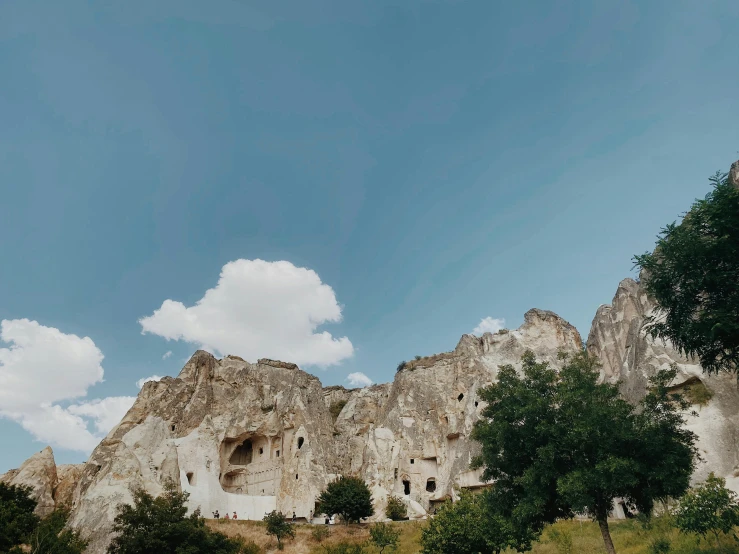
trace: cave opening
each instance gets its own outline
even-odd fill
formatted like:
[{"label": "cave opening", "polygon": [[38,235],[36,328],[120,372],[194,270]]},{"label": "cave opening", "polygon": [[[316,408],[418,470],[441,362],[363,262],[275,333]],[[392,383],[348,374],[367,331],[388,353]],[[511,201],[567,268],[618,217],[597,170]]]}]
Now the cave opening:
[{"label": "cave opening", "polygon": [[236,448],[231,455],[229,461],[230,465],[247,465],[252,462],[253,454],[253,449],[251,440],[246,440],[238,446]]},{"label": "cave opening", "polygon": [[457,398],[458,401],[462,401],[464,397],[464,394],[462,393],[460,393]]},{"label": "cave opening", "polygon": [[434,478],[430,478],[427,480],[426,487],[426,491],[432,493],[436,491],[436,482]]},{"label": "cave opening", "polygon": [[193,472],[187,472],[186,475],[187,480],[189,484],[189,485],[194,486],[195,484],[195,477]]},{"label": "cave opening", "polygon": [[303,444],[304,444],[304,439],[303,437],[299,437],[298,439],[297,446],[298,449],[301,449]]},{"label": "cave opening", "polygon": [[404,491],[404,495],[410,495],[411,489],[411,485],[409,480],[403,480],[402,483],[403,483]]}]

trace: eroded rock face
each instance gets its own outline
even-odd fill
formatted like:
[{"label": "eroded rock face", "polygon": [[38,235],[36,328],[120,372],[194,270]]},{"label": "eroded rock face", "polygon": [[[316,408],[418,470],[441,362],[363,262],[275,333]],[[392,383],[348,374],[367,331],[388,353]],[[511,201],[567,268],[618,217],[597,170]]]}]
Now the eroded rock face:
[{"label": "eroded rock face", "polygon": [[694,481],[702,481],[711,471],[727,479],[727,485],[739,492],[739,394],[736,377],[726,374],[711,376],[704,374],[697,360],[689,360],[679,354],[671,345],[648,338],[644,331],[644,316],[651,314],[655,306],[638,283],[630,278],[621,282],[611,305],[601,306],[596,313],[587,342],[588,351],[598,356],[602,363],[602,378],[611,382],[621,381],[622,392],[631,401],[637,401],[643,397],[648,387],[648,379],[658,371],[676,363],[679,372],[674,388],[683,390],[686,385],[690,390],[686,397],[696,400],[692,408],[698,416],[688,416],[688,427],[698,435],[698,446],[702,459],[694,475]]},{"label": "eroded rock face", "polygon": [[56,508],[64,505],[71,506],[72,492],[77,484],[77,480],[81,471],[81,465],[72,465],[56,466],[51,446],[44,449],[24,462],[19,469],[10,471],[0,477],[0,482],[5,482],[11,485],[31,487],[32,491],[32,497],[37,501],[36,514],[43,517],[49,514]]},{"label": "eroded rock face", "polygon": [[361,475],[371,487],[376,503],[376,518],[383,518],[386,499],[392,494],[403,497],[413,517],[423,517],[434,503],[454,494],[453,486],[480,487],[479,473],[467,470],[475,449],[468,436],[483,406],[477,399],[477,389],[494,381],[500,364],[520,365],[520,357],[527,348],[557,366],[557,351],[582,348],[580,337],[573,327],[550,311],[530,310],[520,329],[484,337],[464,336],[454,351],[416,360],[396,375],[394,383],[350,390],[339,387],[322,388],[320,380],[289,363],[263,359],[254,365],[232,355],[219,360],[204,351],[197,351],[177,377],[146,383],[128,414],[97,447],[79,475],[70,523],[91,540],[88,553],[103,553],[109,541],[117,505],[132,502],[132,491],[139,486],[157,496],[169,479],[190,494],[190,509],[200,508],[204,515],[237,511],[239,518],[260,519],[273,508],[305,519],[314,514],[315,500],[330,480],[341,474]]}]

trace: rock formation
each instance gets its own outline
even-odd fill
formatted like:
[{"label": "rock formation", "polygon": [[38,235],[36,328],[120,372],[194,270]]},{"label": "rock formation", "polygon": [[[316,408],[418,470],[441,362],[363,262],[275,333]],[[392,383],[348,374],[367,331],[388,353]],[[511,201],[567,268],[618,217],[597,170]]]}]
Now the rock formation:
[{"label": "rock formation", "polygon": [[19,469],[12,470],[0,476],[0,481],[13,485],[31,487],[32,495],[37,501],[36,513],[43,518],[59,506],[72,506],[73,492],[78,482],[83,465],[67,465],[57,466],[54,459],[53,452],[49,446],[24,462]]},{"label": "rock formation", "polygon": [[[42,514],[71,499],[74,508],[69,522],[91,540],[88,553],[104,553],[118,504],[132,501],[132,491],[140,487],[157,496],[168,480],[190,494],[190,509],[200,508],[204,515],[237,511],[240,518],[260,519],[273,508],[305,519],[314,515],[316,498],[331,479],[340,474],[360,475],[372,489],[377,518],[382,518],[389,495],[401,497],[413,518],[424,517],[436,504],[456,495],[459,489],[489,486],[468,466],[478,447],[468,438],[483,406],[477,390],[495,381],[500,364],[519,366],[525,350],[559,368],[558,352],[580,350],[583,346],[577,330],[552,312],[534,309],[526,313],[524,323],[518,330],[463,336],[453,351],[413,360],[398,371],[392,383],[351,390],[336,386],[323,388],[318,378],[290,363],[261,359],[255,365],[233,355],[218,360],[203,350],[195,353],[177,377],[145,384],[131,410],[98,446],[84,466],[55,466],[51,449],[46,449],[0,479],[33,486]],[[700,480],[711,470],[727,478],[728,485],[738,491],[739,395],[735,377],[704,375],[698,363],[683,358],[669,346],[645,337],[643,318],[655,308],[638,283],[630,279],[621,282],[611,305],[598,308],[586,347],[602,360],[602,379],[620,383],[625,396],[635,402],[645,394],[649,378],[659,369],[676,363],[680,372],[674,388],[686,391],[698,414],[687,423],[698,435],[702,460],[694,478]]]},{"label": "rock formation", "polygon": [[[377,518],[383,518],[385,502],[390,494],[402,497],[412,517],[423,517],[434,504],[455,495],[458,488],[486,486],[468,466],[476,446],[467,438],[483,406],[477,399],[477,389],[494,381],[500,364],[519,366],[524,350],[533,350],[538,357],[558,366],[557,352],[583,348],[577,329],[549,311],[529,310],[520,329],[479,336],[464,335],[454,351],[410,361],[392,383],[350,390],[339,387],[323,388],[318,378],[288,363],[262,359],[254,365],[232,355],[219,360],[204,351],[196,352],[177,377],[145,384],[132,408],[93,452],[88,462],[72,476],[76,481],[70,523],[91,540],[88,553],[103,553],[109,541],[113,518],[120,503],[132,501],[132,491],[138,487],[159,495],[168,479],[190,494],[190,507],[208,516],[216,509],[222,513],[236,511],[240,518],[260,519],[273,508],[308,519],[316,510],[315,501],[328,482],[339,474],[361,475],[373,490]],[[68,495],[68,489],[57,485],[58,493]]]},{"label": "rock formation", "polygon": [[649,379],[659,370],[677,364],[678,376],[673,386],[675,390],[684,391],[687,398],[693,401],[692,409],[697,415],[688,415],[688,427],[698,435],[698,447],[702,458],[694,475],[694,480],[704,480],[710,471],[726,478],[728,486],[739,492],[739,393],[736,377],[728,374],[710,375],[704,374],[698,361],[686,359],[668,344],[648,338],[644,331],[644,317],[652,313],[655,306],[638,283],[630,278],[620,283],[612,304],[599,307],[593,321],[587,344],[588,351],[600,358],[602,365],[602,378],[611,382],[621,382],[622,393],[631,401],[637,401],[645,394]]}]

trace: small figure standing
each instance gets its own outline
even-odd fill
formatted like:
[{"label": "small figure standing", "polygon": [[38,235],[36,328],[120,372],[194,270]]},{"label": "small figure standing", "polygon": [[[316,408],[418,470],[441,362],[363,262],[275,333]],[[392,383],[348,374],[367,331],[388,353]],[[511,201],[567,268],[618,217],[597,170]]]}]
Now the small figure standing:
[{"label": "small figure standing", "polygon": [[293,511],[292,516],[292,522],[294,523],[296,519],[296,515],[295,511]]},{"label": "small figure standing", "polygon": [[216,510],[214,514],[215,519],[220,519],[220,515],[218,510]]},{"label": "small figure standing", "polygon": [[233,520],[237,520],[237,515],[236,511],[233,512],[233,516],[232,518]]},{"label": "small figure standing", "polygon": [[230,519],[228,512],[225,514],[225,518],[226,520]]}]

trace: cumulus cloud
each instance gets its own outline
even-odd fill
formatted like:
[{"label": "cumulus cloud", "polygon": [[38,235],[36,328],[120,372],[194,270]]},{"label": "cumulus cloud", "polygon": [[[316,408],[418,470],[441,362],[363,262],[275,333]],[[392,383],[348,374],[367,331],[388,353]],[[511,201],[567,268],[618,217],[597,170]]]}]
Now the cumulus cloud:
[{"label": "cumulus cloud", "polygon": [[473,334],[478,336],[483,334],[487,332],[495,333],[504,328],[505,322],[502,318],[498,319],[490,317],[487,317],[482,319],[475,329],[473,330]]},{"label": "cumulus cloud", "polygon": [[350,386],[355,387],[366,387],[372,385],[373,381],[367,376],[361,372],[355,372],[349,374],[346,379]]},{"label": "cumulus cloud", "polygon": [[81,338],[27,319],[0,321],[0,342],[7,343],[10,347],[0,349],[0,415],[18,422],[37,439],[55,446],[88,452],[94,448],[100,440],[123,416],[136,398],[130,397],[112,397],[90,401],[82,400],[63,408],[59,403],[79,399],[87,395],[88,388],[102,381],[104,372],[102,366],[103,354],[89,337]]},{"label": "cumulus cloud", "polygon": [[286,261],[272,262],[240,259],[223,265],[218,283],[214,288],[207,290],[201,299],[189,307],[178,301],[168,299],[152,314],[139,320],[143,333],[156,334],[168,340],[182,340],[223,355],[234,354],[252,361],[263,357],[288,361],[304,365],[328,366],[336,364],[353,355],[353,345],[347,337],[335,338],[327,331],[317,331],[322,324],[341,322],[341,308],[331,287],[323,283],[313,270],[297,267]]},{"label": "cumulus cloud", "polygon": [[136,383],[137,386],[140,390],[146,382],[153,381],[158,381],[162,379],[162,377],[157,375],[153,375],[151,376],[139,379]]},{"label": "cumulus cloud", "polygon": [[163,361],[164,360],[172,356],[173,352],[170,350],[171,351],[167,351],[162,357]]}]

